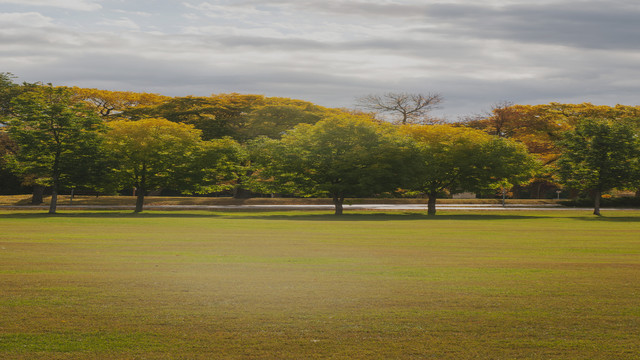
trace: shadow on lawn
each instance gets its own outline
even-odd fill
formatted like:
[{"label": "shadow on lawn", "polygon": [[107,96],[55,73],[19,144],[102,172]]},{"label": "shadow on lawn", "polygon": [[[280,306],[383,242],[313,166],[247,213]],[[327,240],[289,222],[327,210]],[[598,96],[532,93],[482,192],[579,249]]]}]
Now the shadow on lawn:
[{"label": "shadow on lawn", "polygon": [[640,222],[640,216],[636,217],[625,216],[615,217],[609,217],[604,215],[599,217],[598,216],[572,217],[568,217],[571,219],[586,221],[593,222]]},{"label": "shadow on lawn", "polygon": [[429,216],[424,213],[409,212],[387,213],[346,213],[340,216],[325,212],[314,213],[293,211],[286,213],[279,211],[272,214],[262,211],[250,211],[210,212],[204,211],[200,213],[177,211],[147,211],[140,213],[134,213],[130,211],[114,211],[105,210],[101,211],[75,211],[71,212],[63,211],[51,215],[46,212],[27,211],[23,212],[12,212],[0,215],[0,219],[5,218],[35,219],[52,218],[184,218],[201,218],[228,217],[234,219],[282,220],[303,221],[386,221],[419,220],[431,221],[444,220],[495,220],[544,218],[546,216],[504,214],[452,214]]},{"label": "shadow on lawn", "polygon": [[25,219],[60,218],[210,218],[223,216],[219,214],[209,213],[204,213],[200,214],[196,213],[168,212],[151,212],[135,213],[128,211],[119,212],[105,211],[95,211],[93,212],[59,212],[55,214],[49,214],[45,212],[14,212],[7,214],[0,213],[0,219],[4,218]]},{"label": "shadow on lawn", "polygon": [[[177,219],[200,218],[216,218],[227,217],[233,219],[285,220],[294,221],[411,221],[419,220],[424,221],[441,221],[445,220],[468,221],[511,220],[540,219],[551,219],[557,217],[549,214],[541,215],[529,214],[499,214],[473,213],[454,214],[448,213],[429,217],[426,213],[418,212],[376,213],[346,213],[340,216],[325,212],[319,212],[315,213],[292,211],[288,213],[278,212],[270,213],[263,211],[248,211],[210,212],[206,210],[199,212],[175,211],[147,211],[139,213],[124,210],[118,211],[101,210],[103,211],[76,211],[71,212],[63,211],[52,215],[45,212],[26,211],[22,212],[12,212],[4,214],[0,213],[0,218],[31,219],[56,218],[124,218],[138,219],[151,218],[173,218]],[[640,216],[616,216],[612,217],[604,216],[599,217],[591,215],[579,216],[563,216],[559,214],[558,218],[595,222],[615,222],[626,223],[640,222]]]},{"label": "shadow on lawn", "polygon": [[372,213],[366,214],[358,213],[354,214],[346,213],[340,216],[336,216],[332,214],[282,214],[280,213],[271,215],[241,216],[234,216],[234,218],[274,220],[288,220],[311,221],[390,221],[413,220],[438,221],[439,220],[494,220],[517,219],[529,219],[542,218],[545,216],[525,215],[476,214],[452,214],[431,216],[421,213],[410,212],[412,213]]}]

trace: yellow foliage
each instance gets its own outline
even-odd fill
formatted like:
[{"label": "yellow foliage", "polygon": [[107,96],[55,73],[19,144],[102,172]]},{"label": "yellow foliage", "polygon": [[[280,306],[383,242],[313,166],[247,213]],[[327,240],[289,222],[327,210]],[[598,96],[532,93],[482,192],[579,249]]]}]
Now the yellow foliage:
[{"label": "yellow foliage", "polygon": [[86,88],[72,87],[71,89],[74,94],[74,99],[83,101],[95,109],[101,116],[107,116],[116,114],[128,108],[144,106],[152,106],[160,104],[171,98],[163,95],[148,93],[141,93],[125,91],[114,91]]},{"label": "yellow foliage", "polygon": [[439,143],[443,144],[463,141],[476,142],[478,143],[490,140],[491,136],[482,131],[470,128],[456,126],[448,124],[439,124],[435,125],[402,125],[400,128],[400,132],[410,136],[419,141],[431,144]]}]

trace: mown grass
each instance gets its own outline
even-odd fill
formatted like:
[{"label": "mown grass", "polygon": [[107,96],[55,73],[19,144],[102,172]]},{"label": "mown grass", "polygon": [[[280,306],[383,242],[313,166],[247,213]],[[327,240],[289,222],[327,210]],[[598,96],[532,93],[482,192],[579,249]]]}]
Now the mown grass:
[{"label": "mown grass", "polygon": [[[169,196],[146,196],[145,205],[191,205],[195,206],[202,205],[298,205],[302,204],[311,205],[333,205],[332,199],[328,198],[255,198],[239,199],[228,197],[191,197]],[[132,196],[76,196],[72,199],[67,195],[59,195],[58,200],[58,205],[86,205],[119,206],[134,206],[136,199]],[[426,204],[427,199],[421,198],[352,198],[344,200],[346,204]],[[31,204],[31,195],[0,195],[0,206],[22,206]],[[500,204],[502,199],[438,199],[438,203],[443,204]],[[510,204],[556,204],[557,200],[549,199],[507,199],[506,202]],[[43,205],[48,205],[50,198],[45,196]]]},{"label": "mown grass", "polygon": [[325,212],[151,212],[135,215],[128,212],[66,212],[53,216],[31,211],[0,212],[0,358],[15,359],[330,359],[637,359],[640,348],[640,212],[609,212],[599,219],[584,212],[444,212],[433,219],[417,213],[351,213],[338,218]]}]

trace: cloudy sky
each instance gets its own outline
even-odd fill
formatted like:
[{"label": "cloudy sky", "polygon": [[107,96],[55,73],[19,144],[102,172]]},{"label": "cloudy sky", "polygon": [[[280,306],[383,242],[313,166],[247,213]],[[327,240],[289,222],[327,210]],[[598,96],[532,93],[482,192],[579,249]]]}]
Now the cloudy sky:
[{"label": "cloudy sky", "polygon": [[640,0],[526,0],[321,0],[0,0],[0,72],[12,72],[21,81],[37,81],[104,89],[154,92],[174,96],[235,92],[299,98],[330,107],[353,107],[357,96],[392,91],[441,93],[445,100],[437,114],[456,121],[457,116],[485,112],[495,103],[506,101],[525,104],[557,102],[640,105]]}]

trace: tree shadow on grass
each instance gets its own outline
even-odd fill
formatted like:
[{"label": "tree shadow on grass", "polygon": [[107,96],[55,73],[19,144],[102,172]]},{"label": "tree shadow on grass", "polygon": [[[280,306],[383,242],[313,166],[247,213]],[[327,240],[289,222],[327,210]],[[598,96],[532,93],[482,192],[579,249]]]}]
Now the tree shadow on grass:
[{"label": "tree shadow on grass", "polygon": [[555,216],[551,214],[539,215],[530,212],[525,214],[467,213],[447,213],[429,217],[425,212],[389,212],[345,213],[339,217],[330,212],[319,210],[300,211],[296,210],[285,211],[251,210],[232,210],[228,211],[220,210],[173,210],[157,211],[151,210],[140,213],[135,213],[129,210],[62,211],[55,214],[49,214],[45,211],[25,211],[9,210],[5,213],[0,212],[0,220],[4,218],[23,219],[81,218],[115,218],[130,219],[163,218],[185,219],[194,218],[221,218],[255,220],[321,221],[359,222],[366,221],[483,221],[541,219],[550,219],[559,218],[595,222],[604,222],[629,223],[640,222],[640,216],[595,216],[588,214],[581,216]]},{"label": "tree shadow on grass", "polygon": [[224,215],[213,213],[201,213],[169,212],[148,212],[136,213],[129,211],[113,212],[115,211],[96,211],[90,212],[86,211],[70,212],[59,212],[55,214],[49,214],[46,212],[37,212],[33,211],[25,212],[13,212],[5,214],[0,213],[0,220],[4,218],[21,219],[39,219],[70,218],[126,218],[133,219],[156,218],[207,218],[220,217]]},{"label": "tree shadow on grass", "polygon": [[423,220],[427,221],[450,220],[493,220],[526,219],[542,218],[546,216],[529,215],[499,214],[448,214],[431,216],[418,212],[412,212],[348,213],[336,217],[332,212],[320,211],[291,211],[284,213],[280,211],[269,212],[263,210],[259,211],[253,210],[242,211],[238,210],[228,211],[210,211],[206,210],[196,211],[181,210],[167,211],[147,211],[140,213],[135,213],[128,210],[68,211],[61,211],[55,214],[49,214],[45,211],[20,211],[12,210],[5,213],[0,213],[0,218],[29,219],[78,218],[122,218],[133,219],[156,218],[214,218],[227,217],[231,219],[264,220],[316,221],[400,221]]},{"label": "tree shadow on grass", "polygon": [[571,219],[586,221],[591,222],[616,222],[625,223],[625,222],[629,223],[640,222],[640,214],[636,217],[627,216],[609,217],[605,215],[603,216],[598,216],[592,215],[594,216],[574,217],[568,217]]},{"label": "tree shadow on grass", "polygon": [[425,213],[418,213],[413,212],[409,213],[370,213],[364,214],[360,213],[352,214],[346,213],[339,216],[325,213],[311,214],[284,214],[280,213],[269,215],[262,214],[253,216],[235,216],[233,218],[271,220],[317,221],[405,221],[418,220],[431,221],[454,220],[473,220],[477,221],[482,220],[533,219],[540,218],[548,218],[548,216],[501,214],[452,214],[429,216]]}]

